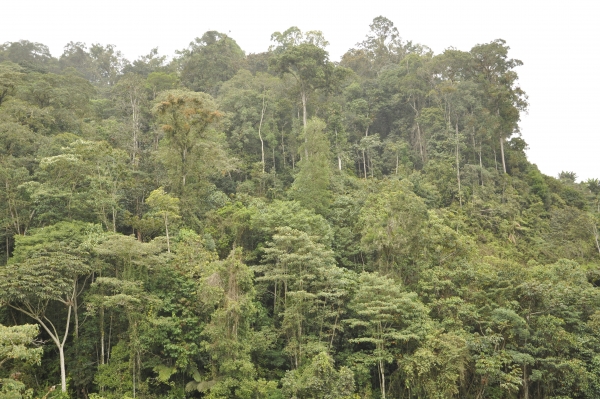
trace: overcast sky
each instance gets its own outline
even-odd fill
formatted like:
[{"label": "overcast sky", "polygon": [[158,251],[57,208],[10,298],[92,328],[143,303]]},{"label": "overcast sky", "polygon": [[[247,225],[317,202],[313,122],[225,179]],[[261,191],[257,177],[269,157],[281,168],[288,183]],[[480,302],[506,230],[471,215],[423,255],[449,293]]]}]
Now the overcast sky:
[{"label": "overcast sky", "polygon": [[562,170],[576,172],[580,179],[600,178],[600,158],[597,153],[600,142],[600,7],[597,1],[574,0],[568,1],[515,0],[491,1],[473,0],[353,1],[306,0],[289,2],[271,0],[221,1],[187,0],[105,0],[101,1],[69,0],[2,0],[0,4],[0,43],[24,39],[47,44],[54,56],[59,57],[65,44],[71,41],[90,43],[115,44],[130,61],[158,46],[160,54],[170,56],[209,29],[229,34],[247,53],[265,51],[269,46],[271,33],[296,25],[302,30],[321,30],[330,44],[328,49],[332,60],[337,61],[345,51],[364,39],[373,18],[382,15],[394,22],[403,39],[427,45],[438,53],[449,47],[467,51],[476,44],[489,42],[498,38],[505,39],[511,48],[510,57],[522,60],[525,64],[517,70],[522,88],[528,93],[530,105],[528,115],[523,115],[521,124],[522,136],[529,145],[528,156],[546,174],[555,176]]}]

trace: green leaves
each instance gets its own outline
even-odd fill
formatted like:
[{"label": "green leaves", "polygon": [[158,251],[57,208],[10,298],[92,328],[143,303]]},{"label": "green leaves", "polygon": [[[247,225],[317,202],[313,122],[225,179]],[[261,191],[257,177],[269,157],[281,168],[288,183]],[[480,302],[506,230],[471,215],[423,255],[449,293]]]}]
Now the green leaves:
[{"label": "green leaves", "polygon": [[232,166],[222,146],[222,138],[214,124],[223,116],[217,109],[212,99],[208,94],[188,92],[179,90],[172,90],[161,93],[153,110],[162,129],[165,134],[161,149],[161,158],[168,171],[172,186],[175,192],[184,199],[190,184],[197,186],[204,183],[203,178],[231,170]]},{"label": "green leaves", "polygon": [[300,152],[305,152],[309,156],[299,164],[300,169],[294,180],[290,193],[291,197],[299,202],[307,209],[312,209],[318,214],[326,214],[330,205],[332,195],[329,188],[331,175],[330,156],[329,142],[324,133],[325,127],[325,123],[317,119],[312,119],[307,125],[305,130],[306,142]]},{"label": "green leaves", "polygon": [[19,326],[6,327],[0,324],[0,373],[9,367],[12,369],[10,378],[2,378],[4,373],[0,374],[0,397],[5,398],[30,398],[33,392],[21,381],[23,366],[29,364],[40,364],[43,353],[43,347],[35,347],[39,330],[38,326],[26,324]]},{"label": "green leaves", "polygon": [[349,305],[353,317],[345,319],[344,323],[355,331],[355,337],[350,339],[350,342],[369,349],[357,351],[353,357],[358,361],[368,366],[377,365],[377,369],[382,397],[386,396],[386,367],[396,358],[400,358],[405,355],[409,355],[417,348],[429,328],[428,323],[427,309],[418,299],[416,294],[404,292],[399,284],[391,279],[378,274],[365,272],[359,275],[357,289]]},{"label": "green leaves", "polygon": [[427,219],[426,208],[422,200],[411,191],[410,183],[405,181],[387,180],[378,184],[379,190],[369,195],[361,211],[359,223],[362,227],[362,241],[366,250],[376,252],[375,261],[380,271],[384,273],[399,272],[402,278],[409,277],[403,275],[402,266],[414,258],[419,247],[419,241],[424,223]]},{"label": "green leaves", "polygon": [[91,268],[81,258],[72,255],[55,253],[41,253],[33,256],[17,264],[10,265],[0,271],[0,287],[3,292],[2,296],[5,301],[31,303],[39,301],[57,300],[68,305],[73,289],[73,283],[78,277],[91,272]]},{"label": "green leaves", "polygon": [[415,340],[419,340],[424,331],[420,330],[427,318],[427,310],[424,305],[419,302],[415,293],[407,293],[403,291],[399,284],[388,278],[375,273],[363,273],[359,276],[357,290],[350,304],[350,309],[356,314],[355,318],[346,319],[345,321],[351,328],[356,328],[361,332],[358,338],[352,340],[357,343],[366,342],[373,344],[378,350],[383,351],[388,347]]},{"label": "green leaves", "polygon": [[177,52],[181,56],[176,60],[181,69],[181,79],[183,84],[191,90],[205,92],[215,96],[221,84],[233,77],[243,63],[244,57],[244,53],[235,41],[225,34],[215,31],[206,31],[201,38],[196,38],[190,44],[188,48]]},{"label": "green leaves", "polygon": [[21,80],[24,75],[21,71],[21,68],[17,65],[10,62],[4,62],[0,64],[0,105],[2,105],[2,102],[6,100],[7,96],[13,94],[17,86]]},{"label": "green leaves", "polygon": [[36,325],[25,324],[20,326],[13,326],[9,327],[0,325],[0,369],[3,367],[4,363],[10,360],[18,360],[33,364],[40,364],[43,348],[41,347],[32,347],[39,333],[39,327]]},{"label": "green leaves", "polygon": [[151,192],[146,201],[151,210],[151,212],[161,217],[167,217],[173,219],[179,218],[179,199],[172,196],[166,193],[162,187],[161,187]]},{"label": "green leaves", "polygon": [[289,397],[301,399],[305,398],[324,399],[344,398],[349,397],[354,391],[354,377],[352,371],[346,367],[342,367],[338,370],[336,370],[333,358],[325,352],[321,352],[314,356],[308,364],[298,370],[288,371],[282,381],[282,392]]},{"label": "green leaves", "polygon": [[[131,63],[112,45],[69,43],[58,61],[44,45],[25,41],[0,44],[0,62],[0,253],[0,323],[18,325],[0,328],[0,396],[27,397],[49,396],[44,387],[56,385],[60,368],[62,389],[72,396],[166,398],[195,397],[210,398],[449,398],[482,399],[600,398],[599,232],[600,182],[595,178],[579,184],[573,171],[549,178],[526,160],[527,143],[518,135],[520,114],[528,105],[515,73],[521,62],[512,58],[503,39],[475,46],[468,52],[450,48],[437,55],[425,46],[403,41],[393,23],[381,15],[373,20],[366,38],[343,56],[340,66],[330,61],[323,32],[291,29],[273,34],[270,51],[246,56],[232,38],[213,30],[196,39],[170,63],[155,49]],[[23,325],[30,317],[56,347],[46,351],[38,369],[41,349],[32,347],[39,328]]]}]

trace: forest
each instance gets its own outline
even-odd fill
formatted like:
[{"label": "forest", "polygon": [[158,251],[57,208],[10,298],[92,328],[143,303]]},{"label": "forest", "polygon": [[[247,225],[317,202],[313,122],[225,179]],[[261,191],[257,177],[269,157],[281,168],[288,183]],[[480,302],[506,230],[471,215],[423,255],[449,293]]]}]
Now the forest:
[{"label": "forest", "polygon": [[510,57],[508,44],[501,38],[463,51],[451,48],[437,54],[424,45],[402,39],[392,21],[378,16],[365,30],[365,38],[336,61],[330,59],[323,33],[292,28],[271,35],[271,46],[262,53],[245,53],[231,36],[210,30],[168,58],[155,48],[136,60],[127,60],[115,45],[68,43],[57,59],[44,44],[24,40],[0,44],[0,399],[240,398],[303,399],[600,398],[600,180],[580,181],[572,170],[548,177],[526,158],[527,144],[519,130],[520,117],[527,112],[528,99],[518,80],[519,60]]}]

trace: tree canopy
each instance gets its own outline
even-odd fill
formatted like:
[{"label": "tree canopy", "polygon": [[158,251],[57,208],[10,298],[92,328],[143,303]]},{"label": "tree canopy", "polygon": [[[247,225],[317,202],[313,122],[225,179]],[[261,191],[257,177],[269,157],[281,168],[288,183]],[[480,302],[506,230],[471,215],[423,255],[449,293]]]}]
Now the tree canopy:
[{"label": "tree canopy", "polygon": [[262,53],[248,54],[227,34],[209,30],[170,58],[154,49],[135,60],[127,60],[114,44],[69,42],[57,58],[42,44],[24,40],[0,44],[0,398],[156,399],[161,398],[354,398],[579,399],[600,397],[600,180],[579,181],[575,170],[548,177],[526,158],[527,143],[518,126],[529,101],[517,78],[521,61],[513,58],[504,39],[477,44],[467,51],[449,48],[437,54],[426,46],[403,39],[393,22],[380,15],[366,29],[366,37],[334,63],[322,32],[291,28],[271,35],[272,45]]}]

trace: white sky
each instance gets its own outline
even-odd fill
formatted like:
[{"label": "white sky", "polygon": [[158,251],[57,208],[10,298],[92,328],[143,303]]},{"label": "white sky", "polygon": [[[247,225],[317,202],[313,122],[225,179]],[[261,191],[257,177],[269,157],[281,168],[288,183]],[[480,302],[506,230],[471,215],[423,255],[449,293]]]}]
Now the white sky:
[{"label": "white sky", "polygon": [[345,51],[363,39],[373,18],[381,14],[395,23],[403,39],[427,45],[437,53],[450,46],[468,51],[473,45],[503,38],[511,48],[510,56],[522,60],[525,64],[518,69],[520,84],[529,96],[529,114],[523,116],[521,125],[523,137],[529,145],[528,157],[546,174],[555,176],[562,170],[575,171],[580,179],[600,178],[600,157],[596,154],[600,143],[600,125],[596,113],[600,113],[600,78],[597,70],[600,66],[600,2],[581,0],[562,1],[520,0],[487,1],[479,0],[356,1],[304,0],[289,2],[270,0],[195,0],[105,0],[101,1],[77,0],[0,0],[0,43],[24,39],[48,45],[54,57],[60,56],[65,44],[71,41],[91,43],[115,44],[130,61],[158,46],[160,54],[170,56],[209,29],[229,33],[247,53],[266,51],[270,43],[270,34],[295,25],[302,30],[321,30],[330,44],[329,49],[332,60],[338,60]]}]

